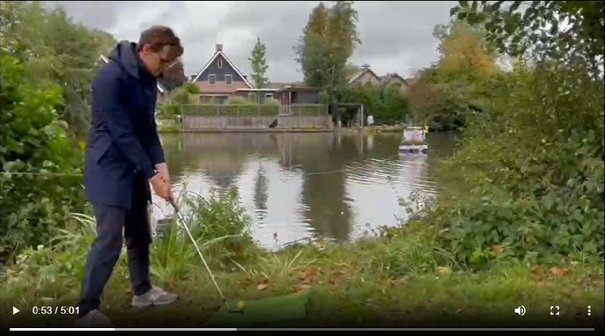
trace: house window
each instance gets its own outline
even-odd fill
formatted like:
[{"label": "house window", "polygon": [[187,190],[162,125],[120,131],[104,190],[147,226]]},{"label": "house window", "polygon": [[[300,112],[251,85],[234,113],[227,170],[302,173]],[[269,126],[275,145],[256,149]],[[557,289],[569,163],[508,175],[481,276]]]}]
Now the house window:
[{"label": "house window", "polygon": [[265,95],[265,99],[268,100],[273,99],[273,94],[271,93],[266,93]]},{"label": "house window", "polygon": [[223,63],[222,59],[219,58],[217,61],[217,66],[219,69],[223,67]]},{"label": "house window", "polygon": [[214,74],[210,74],[209,77],[209,84],[215,84],[216,80],[216,75]]},{"label": "house window", "polygon": [[227,74],[226,76],[225,74],[225,81],[227,85],[232,84],[232,76],[231,74]]}]

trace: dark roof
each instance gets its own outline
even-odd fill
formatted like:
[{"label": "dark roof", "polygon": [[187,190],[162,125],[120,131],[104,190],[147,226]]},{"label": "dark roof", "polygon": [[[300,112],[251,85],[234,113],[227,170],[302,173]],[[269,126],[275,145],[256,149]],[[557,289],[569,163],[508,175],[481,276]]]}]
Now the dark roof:
[{"label": "dark roof", "polygon": [[386,75],[380,77],[382,85],[383,84],[387,83],[391,80],[395,78],[398,78],[408,85],[410,84],[407,80],[400,76],[396,73],[390,73]]},{"label": "dark roof", "polygon": [[349,78],[349,83],[353,83],[354,82],[361,77],[364,73],[369,72],[375,77],[380,79],[381,77],[377,75],[374,71],[369,68],[362,68],[361,70],[350,79]]},{"label": "dark roof", "polygon": [[250,88],[254,87],[248,80],[246,76],[235,66],[222,50],[222,45],[220,45],[210,59],[202,69],[196,74],[194,78],[189,81],[195,82],[201,75],[215,60],[219,55],[224,59],[225,59],[232,69],[234,69],[238,75],[242,78],[245,84]]},{"label": "dark roof", "polygon": [[287,83],[277,91],[290,91],[294,90],[311,91],[321,91],[322,89],[306,85],[304,82],[295,82],[291,83]]},{"label": "dark roof", "polygon": [[292,83],[282,82],[269,82],[266,86],[266,88],[275,89],[280,89],[286,86],[291,84]]}]

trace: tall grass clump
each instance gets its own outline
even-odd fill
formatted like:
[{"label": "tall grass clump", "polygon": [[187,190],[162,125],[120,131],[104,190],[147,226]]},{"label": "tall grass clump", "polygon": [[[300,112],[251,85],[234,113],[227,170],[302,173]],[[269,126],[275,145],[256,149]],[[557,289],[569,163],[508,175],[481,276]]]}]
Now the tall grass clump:
[{"label": "tall grass clump", "polygon": [[[72,300],[77,297],[83,275],[85,260],[89,250],[96,237],[96,225],[94,217],[83,214],[70,214],[68,223],[52,232],[53,237],[43,244],[25,249],[15,257],[15,261],[7,264],[0,277],[0,294],[7,305],[19,302],[27,303],[38,302],[33,300],[50,300],[54,302],[65,300]],[[233,189],[227,194],[222,196],[213,192],[208,199],[197,196],[188,196],[183,198],[183,217],[206,259],[213,267],[232,265],[231,260],[243,260],[257,251],[249,231],[250,221],[239,202],[237,190]],[[151,269],[153,281],[162,284],[169,283],[199,272],[204,272],[202,263],[189,238],[174,217],[166,233],[152,242],[151,259]],[[126,246],[123,246],[121,257],[114,270],[111,281],[127,287],[129,273],[126,255]]]},{"label": "tall grass clump", "polygon": [[[230,261],[237,260],[241,261],[248,257],[254,255],[257,249],[250,233],[251,220],[241,205],[237,189],[233,188],[223,195],[212,189],[210,197],[206,198],[192,193],[185,193],[180,198],[182,217],[207,261],[215,267],[227,267],[234,264]],[[155,243],[152,255],[154,273],[163,278],[182,278],[185,274],[204,266],[182,224],[176,214],[171,219],[168,227],[162,238]]]}]

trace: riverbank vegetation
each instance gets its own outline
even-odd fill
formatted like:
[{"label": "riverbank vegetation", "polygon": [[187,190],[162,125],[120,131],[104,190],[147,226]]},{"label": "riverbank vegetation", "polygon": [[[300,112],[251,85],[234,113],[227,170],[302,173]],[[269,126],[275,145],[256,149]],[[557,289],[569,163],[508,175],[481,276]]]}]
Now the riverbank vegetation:
[{"label": "riverbank vegetation", "polygon": [[[431,72],[429,86],[440,92],[448,92],[441,104],[464,97],[466,104],[457,104],[458,120],[464,125],[463,138],[452,158],[442,164],[443,184],[438,196],[397,226],[386,228],[361,241],[342,244],[318,241],[308,245],[293,246],[274,253],[258,248],[250,233],[250,221],[239,204],[237,191],[205,200],[194,196],[183,197],[181,204],[188,204],[187,217],[228,297],[247,300],[304,290],[312,290],[308,318],[300,324],[353,326],[404,321],[410,325],[456,321],[461,326],[508,322],[514,308],[523,303],[529,311],[525,324],[548,319],[548,306],[555,301],[568,312],[555,323],[576,324],[586,317],[586,305],[592,305],[593,316],[603,316],[604,202],[604,109],[602,20],[602,2],[557,2],[533,3],[521,13],[515,0],[501,9],[476,2],[461,2],[450,25],[437,29],[445,36],[458,36],[459,32],[481,32],[482,39],[441,45],[442,57]],[[37,304],[73,305],[77,299],[85,254],[94,237],[94,222],[83,203],[78,177],[62,181],[2,174],[1,245],[6,264],[0,274],[0,310]],[[22,56],[28,47],[6,33],[11,21],[4,18],[6,7],[2,7],[1,105],[2,117],[2,171],[79,173],[81,154],[55,106],[62,103],[61,88],[50,81],[33,81],[28,71],[31,58]],[[196,320],[199,324],[222,304],[194,250],[173,220],[170,231],[153,243],[153,281],[181,294],[180,305],[129,315],[128,266],[122,257],[105,294],[104,308],[116,322],[135,319],[145,324]],[[542,33],[545,28],[532,25],[535,20],[553,21],[557,14],[573,16],[569,29],[577,38]],[[506,55],[512,65],[509,71],[497,70],[490,55]],[[444,121],[443,116],[420,103],[432,120]],[[72,323],[56,318],[55,323]]]}]

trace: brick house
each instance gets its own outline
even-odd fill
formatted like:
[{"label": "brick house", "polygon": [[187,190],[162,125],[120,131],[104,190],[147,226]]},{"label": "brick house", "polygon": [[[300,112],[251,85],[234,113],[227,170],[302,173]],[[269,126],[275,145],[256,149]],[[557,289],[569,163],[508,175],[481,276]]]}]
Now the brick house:
[{"label": "brick house", "polygon": [[200,90],[199,99],[199,103],[206,104],[224,104],[229,98],[240,97],[251,100],[255,102],[262,103],[267,99],[273,98],[273,94],[278,88],[269,87],[261,89],[257,89],[239,69],[235,65],[228,57],[224,51],[222,44],[216,44],[215,52],[203,68],[195,75],[191,77],[191,82],[198,86]]}]

